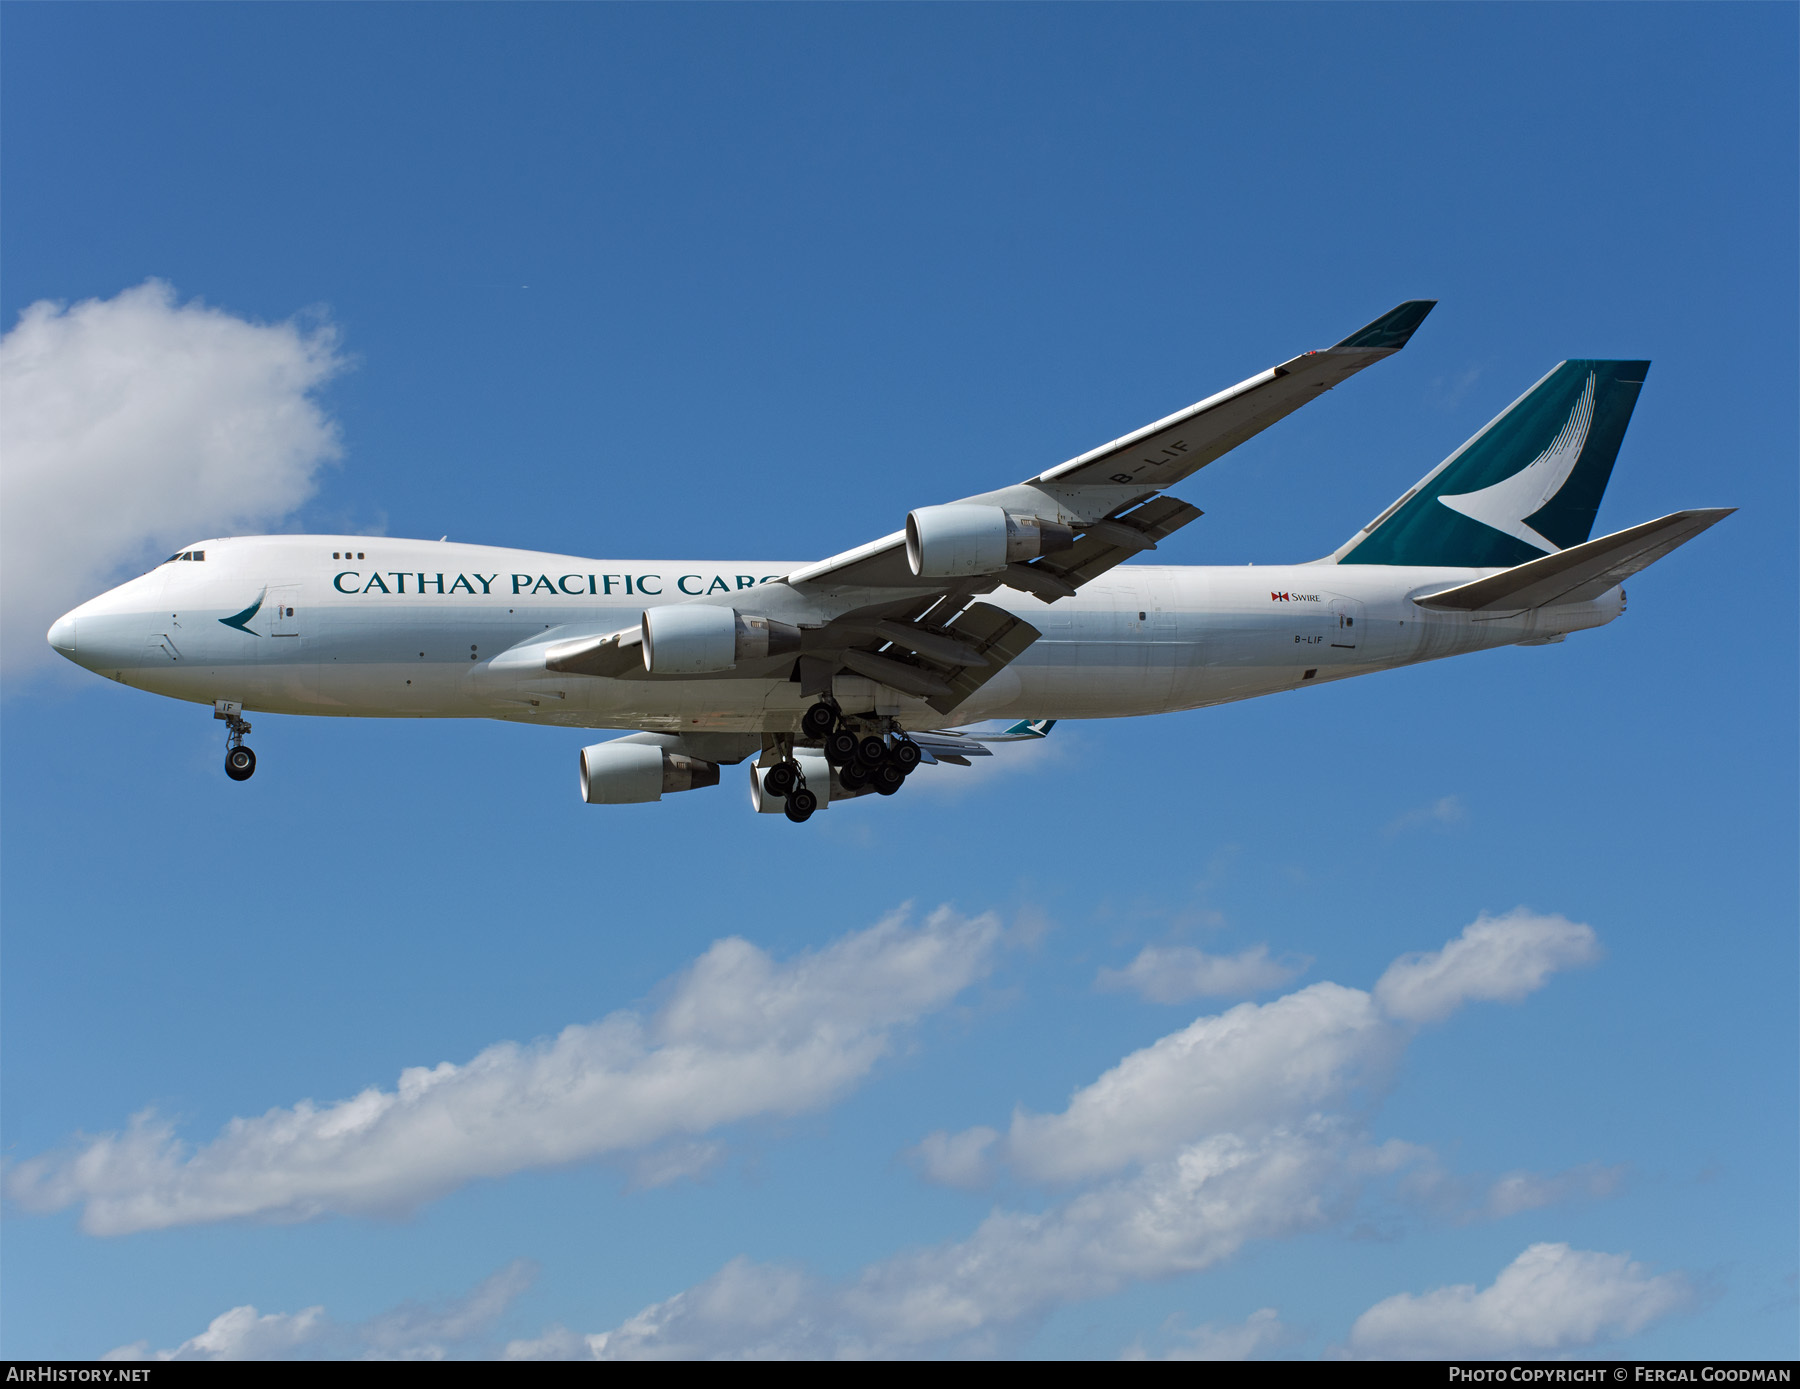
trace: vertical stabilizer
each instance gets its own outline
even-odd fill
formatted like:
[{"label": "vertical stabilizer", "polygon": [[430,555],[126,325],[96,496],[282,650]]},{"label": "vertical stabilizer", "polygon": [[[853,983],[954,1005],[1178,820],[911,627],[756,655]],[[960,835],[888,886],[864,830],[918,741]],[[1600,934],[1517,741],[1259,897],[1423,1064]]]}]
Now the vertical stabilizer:
[{"label": "vertical stabilizer", "polygon": [[1337,563],[1502,568],[1524,563],[1587,541],[1649,362],[1587,359],[1562,362],[1331,557]]}]

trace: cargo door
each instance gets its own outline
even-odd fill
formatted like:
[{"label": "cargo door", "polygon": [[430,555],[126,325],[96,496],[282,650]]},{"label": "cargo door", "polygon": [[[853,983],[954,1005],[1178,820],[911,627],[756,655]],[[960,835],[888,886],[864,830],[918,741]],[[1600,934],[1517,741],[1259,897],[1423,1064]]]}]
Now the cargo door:
[{"label": "cargo door", "polygon": [[271,586],[265,599],[265,609],[269,614],[269,637],[297,639],[300,635],[299,598],[299,585],[294,585]]},{"label": "cargo door", "polygon": [[1334,650],[1355,651],[1366,632],[1367,627],[1364,604],[1354,599],[1339,598],[1332,600],[1330,607],[1334,619],[1331,627],[1329,645]]}]

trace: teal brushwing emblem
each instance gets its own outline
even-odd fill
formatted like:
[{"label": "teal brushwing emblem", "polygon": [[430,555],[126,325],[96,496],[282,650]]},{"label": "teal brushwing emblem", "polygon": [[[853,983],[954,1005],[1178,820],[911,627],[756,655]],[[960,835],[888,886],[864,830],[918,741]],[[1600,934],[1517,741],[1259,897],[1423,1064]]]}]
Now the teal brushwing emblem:
[{"label": "teal brushwing emblem", "polygon": [[1584,543],[1591,535],[1598,508],[1650,364],[1645,360],[1571,359],[1557,366],[1364,530],[1339,554],[1338,563],[1507,568]]},{"label": "teal brushwing emblem", "polygon": [[218,619],[222,624],[254,636],[260,636],[246,625],[258,612],[266,596],[266,588],[252,605],[235,615]]}]

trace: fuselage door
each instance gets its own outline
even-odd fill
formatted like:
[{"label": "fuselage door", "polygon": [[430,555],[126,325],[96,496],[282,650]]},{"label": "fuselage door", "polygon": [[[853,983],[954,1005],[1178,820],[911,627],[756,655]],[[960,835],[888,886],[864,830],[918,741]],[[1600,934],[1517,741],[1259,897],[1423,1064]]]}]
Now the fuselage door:
[{"label": "fuselage door", "polygon": [[299,636],[298,601],[299,585],[271,586],[265,599],[265,606],[270,615],[268,632],[271,637],[282,637],[293,638]]},{"label": "fuselage door", "polygon": [[1333,599],[1330,606],[1334,620],[1330,633],[1330,643],[1331,648],[1355,650],[1366,627],[1364,603],[1353,599]]}]

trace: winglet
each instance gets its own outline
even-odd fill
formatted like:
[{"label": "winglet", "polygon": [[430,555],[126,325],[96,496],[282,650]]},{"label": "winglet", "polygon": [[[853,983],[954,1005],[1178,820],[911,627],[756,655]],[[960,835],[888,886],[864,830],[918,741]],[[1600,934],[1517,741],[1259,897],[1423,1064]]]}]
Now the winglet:
[{"label": "winglet", "polygon": [[1404,346],[1438,301],[1434,300],[1411,300],[1403,303],[1335,345],[1335,349],[1355,349],[1385,351],[1398,351]]}]

